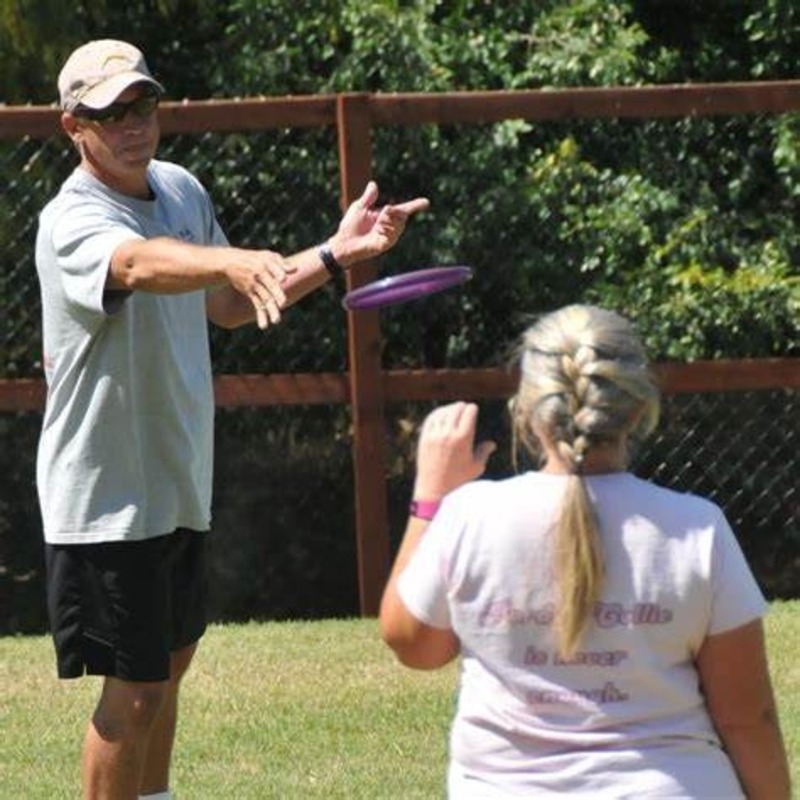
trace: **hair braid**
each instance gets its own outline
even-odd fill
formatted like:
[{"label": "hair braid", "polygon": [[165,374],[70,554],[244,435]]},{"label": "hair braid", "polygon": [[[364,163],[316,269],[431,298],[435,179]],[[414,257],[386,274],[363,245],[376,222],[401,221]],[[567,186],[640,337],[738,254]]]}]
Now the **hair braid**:
[{"label": "hair braid", "polygon": [[603,589],[604,569],[599,525],[582,476],[585,457],[593,445],[619,442],[628,436],[645,436],[656,426],[659,410],[658,392],[647,367],[643,349],[630,322],[617,314],[594,306],[574,305],[546,315],[525,332],[520,350],[521,381],[518,390],[510,405],[514,443],[522,443],[531,453],[540,454],[541,438],[551,443],[571,471],[558,525],[555,567],[559,598],[555,627],[559,650],[565,657],[573,653],[577,647]]}]

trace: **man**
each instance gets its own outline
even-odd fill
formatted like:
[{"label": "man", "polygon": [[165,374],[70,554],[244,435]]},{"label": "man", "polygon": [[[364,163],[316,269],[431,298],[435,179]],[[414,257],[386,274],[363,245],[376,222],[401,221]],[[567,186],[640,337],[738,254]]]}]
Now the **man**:
[{"label": "man", "polygon": [[325,244],[285,258],[272,251],[229,247],[203,186],[182,167],[154,159],[160,134],[156,111],[164,89],[151,73],[140,50],[125,42],[99,39],[76,49],[65,63],[58,80],[63,128],[79,152],[80,164],[41,214],[35,254],[43,304],[44,364],[49,389],[37,463],[37,482],[45,532],[49,612],[60,678],[73,678],[87,673],[105,676],[100,699],[88,726],[83,750],[82,775],[85,798],[169,798],[168,777],[177,716],[179,686],[205,629],[204,561],[211,502],[213,395],[206,319],[229,329],[255,320],[262,329],[279,322],[283,310],[348,266],[388,251],[402,235],[408,216],[429,206],[424,197],[376,210],[377,188],[373,182],[343,216],[337,231]]}]

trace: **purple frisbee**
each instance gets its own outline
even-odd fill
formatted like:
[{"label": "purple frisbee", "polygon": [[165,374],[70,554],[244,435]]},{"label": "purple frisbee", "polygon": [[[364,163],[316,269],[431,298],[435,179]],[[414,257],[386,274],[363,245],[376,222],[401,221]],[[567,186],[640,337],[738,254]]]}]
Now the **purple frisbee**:
[{"label": "purple frisbee", "polygon": [[443,266],[408,272],[374,281],[347,293],[342,300],[344,308],[350,310],[364,310],[384,307],[402,303],[426,296],[465,282],[472,277],[472,268],[468,266]]}]

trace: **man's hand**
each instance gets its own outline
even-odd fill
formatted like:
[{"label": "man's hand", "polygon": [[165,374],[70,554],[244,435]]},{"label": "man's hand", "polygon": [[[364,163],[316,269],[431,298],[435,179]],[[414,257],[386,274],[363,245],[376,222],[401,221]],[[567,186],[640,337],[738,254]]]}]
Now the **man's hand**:
[{"label": "man's hand", "polygon": [[292,266],[278,253],[267,250],[251,250],[235,248],[229,248],[229,258],[225,271],[230,285],[239,293],[249,299],[255,309],[258,327],[264,329],[279,322],[281,318],[281,310],[286,304],[287,299],[282,285],[286,279],[287,275],[295,271],[296,267]]},{"label": "man's hand", "polygon": [[338,249],[341,244],[342,256],[337,255],[338,260],[345,265],[375,257],[391,249],[403,233],[408,219],[411,215],[429,208],[430,204],[428,198],[417,198],[402,203],[375,208],[374,205],[378,197],[378,187],[374,181],[369,181],[361,197],[350,205],[342,218],[337,232],[331,240],[331,245]]}]

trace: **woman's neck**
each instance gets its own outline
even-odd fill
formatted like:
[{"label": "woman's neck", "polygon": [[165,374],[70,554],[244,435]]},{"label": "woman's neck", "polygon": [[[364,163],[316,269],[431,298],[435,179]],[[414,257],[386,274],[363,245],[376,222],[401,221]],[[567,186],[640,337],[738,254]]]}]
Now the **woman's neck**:
[{"label": "woman's neck", "polygon": [[[585,475],[614,473],[626,471],[628,464],[628,454],[626,441],[593,446],[586,452],[580,472]],[[546,443],[544,444],[545,462],[540,471],[553,474],[571,474],[576,472],[569,461],[563,458],[556,448]]]}]

